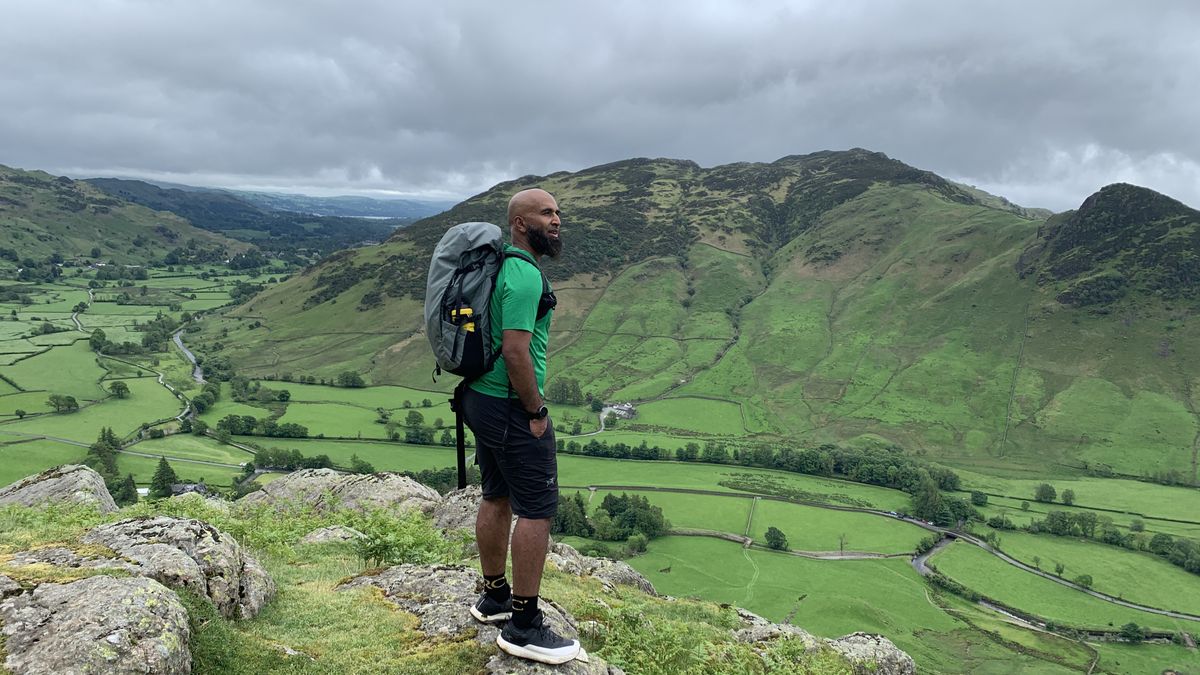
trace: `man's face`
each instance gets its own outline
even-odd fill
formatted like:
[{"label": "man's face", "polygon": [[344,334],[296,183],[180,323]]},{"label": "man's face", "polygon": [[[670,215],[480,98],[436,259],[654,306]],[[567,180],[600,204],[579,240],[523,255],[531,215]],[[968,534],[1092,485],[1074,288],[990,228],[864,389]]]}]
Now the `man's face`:
[{"label": "man's face", "polygon": [[540,197],[521,217],[526,227],[527,238],[535,253],[555,258],[561,253],[562,243],[560,238],[561,214],[555,199],[548,194]]}]

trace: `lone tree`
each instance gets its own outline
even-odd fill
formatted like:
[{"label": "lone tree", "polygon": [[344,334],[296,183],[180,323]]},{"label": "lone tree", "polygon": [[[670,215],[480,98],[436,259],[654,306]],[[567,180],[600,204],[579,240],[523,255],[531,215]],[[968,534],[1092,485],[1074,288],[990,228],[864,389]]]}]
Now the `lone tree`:
[{"label": "lone tree", "polygon": [[121,380],[116,380],[109,386],[109,391],[119,399],[123,399],[128,398],[130,394],[130,390],[127,384]]},{"label": "lone tree", "polygon": [[1053,486],[1047,483],[1042,483],[1036,488],[1034,497],[1036,501],[1043,502],[1053,502],[1057,496],[1057,492]]},{"label": "lone tree", "polygon": [[117,491],[113,496],[116,503],[120,506],[125,506],[135,504],[138,500],[138,495],[136,485],[132,474],[127,474],[126,478],[121,483]]},{"label": "lone tree", "polygon": [[1122,638],[1128,642],[1139,643],[1145,640],[1146,636],[1145,630],[1137,624],[1133,622],[1129,622],[1121,627],[1119,634]]},{"label": "lone tree", "polygon": [[775,550],[788,550],[788,542],[786,537],[782,531],[772,526],[768,528],[765,536],[768,547]]},{"label": "lone tree", "polygon": [[1066,489],[1060,494],[1061,502],[1065,505],[1073,505],[1075,499],[1075,495],[1072,489]]},{"label": "lone tree", "polygon": [[970,502],[975,506],[986,506],[988,502],[988,497],[985,493],[978,491],[971,491]]},{"label": "lone tree", "polygon": [[1055,565],[1055,574],[1061,577],[1065,570],[1065,565],[1058,561]]},{"label": "lone tree", "polygon": [[152,480],[149,496],[154,499],[169,497],[172,495],[172,484],[177,483],[178,479],[175,473],[165,458],[160,456],[160,460]]}]

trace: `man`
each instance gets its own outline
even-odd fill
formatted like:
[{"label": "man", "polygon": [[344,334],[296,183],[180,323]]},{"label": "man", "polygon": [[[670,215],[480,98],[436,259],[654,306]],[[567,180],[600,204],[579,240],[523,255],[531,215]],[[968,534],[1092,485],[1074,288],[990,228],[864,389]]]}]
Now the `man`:
[{"label": "man", "polygon": [[[477,620],[487,623],[507,620],[496,642],[503,651],[516,656],[551,664],[564,663],[579,655],[579,642],[561,637],[547,624],[538,608],[538,596],[551,524],[557,509],[558,489],[554,430],[543,399],[548,336],[554,297],[537,264],[543,256],[557,257],[561,249],[559,208],[554,198],[542,189],[528,189],[513,195],[507,208],[511,239],[489,305],[492,346],[501,352],[492,370],[469,386],[464,394],[464,417],[476,440],[476,457],[481,470],[483,498],[477,519],[476,532],[486,590],[470,610]],[[518,518],[512,537],[513,584],[510,591],[505,575],[511,519],[514,513]]]}]

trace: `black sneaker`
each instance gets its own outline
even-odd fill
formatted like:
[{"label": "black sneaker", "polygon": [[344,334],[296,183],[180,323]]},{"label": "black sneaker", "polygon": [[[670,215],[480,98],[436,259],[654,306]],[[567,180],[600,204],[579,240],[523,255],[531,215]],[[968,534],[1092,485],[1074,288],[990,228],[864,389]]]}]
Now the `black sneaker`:
[{"label": "black sneaker", "polygon": [[554,665],[568,662],[576,658],[580,652],[580,641],[566,639],[544,624],[544,614],[539,610],[530,627],[526,629],[519,629],[512,620],[506,624],[497,638],[497,643],[502,651],[517,657]]},{"label": "black sneaker", "polygon": [[512,614],[512,600],[511,595],[502,603],[493,599],[484,592],[470,610],[475,619],[483,623],[496,623],[509,620]]}]

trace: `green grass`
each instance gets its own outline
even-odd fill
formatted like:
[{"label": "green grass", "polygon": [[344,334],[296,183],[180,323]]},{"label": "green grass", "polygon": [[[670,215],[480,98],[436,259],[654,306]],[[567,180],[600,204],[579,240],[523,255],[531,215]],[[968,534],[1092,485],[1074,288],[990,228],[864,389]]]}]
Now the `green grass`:
[{"label": "green grass", "polygon": [[1132,551],[1081,539],[1014,532],[1000,532],[1001,546],[1005,553],[1032,566],[1034,556],[1039,556],[1041,569],[1053,571],[1057,562],[1066,565],[1065,578],[1072,579],[1084,573],[1093,577],[1095,590],[1133,602],[1159,608],[1188,612],[1200,606],[1200,575],[1192,574],[1150,553]]},{"label": "green grass", "polygon": [[123,400],[112,396],[98,403],[84,407],[73,413],[51,413],[0,424],[0,432],[8,431],[59,437],[90,444],[96,440],[102,428],[111,427],[120,436],[126,436],[138,428],[142,423],[172,417],[182,410],[183,404],[151,377],[126,380],[131,395]]},{"label": "green grass", "polygon": [[126,449],[141,453],[165,456],[169,459],[176,458],[193,459],[228,464],[239,464],[253,461],[253,454],[229,445],[223,444],[212,438],[186,434],[173,434],[160,439],[148,439],[127,447]]},{"label": "green grass", "polygon": [[45,440],[18,441],[0,433],[0,487],[4,486],[58,465],[81,463],[87,452],[86,448]]},{"label": "green grass", "polygon": [[738,490],[720,485],[722,481],[744,480],[763,488],[783,488],[803,495],[808,499],[838,504],[852,503],[884,510],[907,509],[908,495],[899,491],[860,484],[770,470],[694,463],[607,459],[559,454],[559,484],[568,486],[611,485],[684,488],[734,492]]},{"label": "green grass", "polygon": [[[743,535],[745,530],[752,500],[744,495],[718,496],[675,493],[596,490],[594,494],[585,490],[581,493],[586,502],[590,496],[589,510],[598,509],[607,494],[638,494],[646,498],[653,505],[661,508],[666,519],[676,528],[696,528]],[[572,494],[576,491],[563,489],[564,495]]]},{"label": "green grass", "polygon": [[673,398],[649,402],[637,407],[637,417],[626,423],[641,426],[648,426],[663,429],[680,429],[715,435],[743,435],[745,431],[739,404],[728,401],[709,400],[697,398]]},{"label": "green grass", "polygon": [[[231,489],[234,479],[241,475],[241,471],[237,469],[168,459],[168,462],[181,482],[199,482],[202,478],[208,485],[224,489]],[[138,486],[146,487],[150,485],[160,459],[143,457],[123,453],[118,455],[117,462],[119,473],[123,475],[132,473]]]},{"label": "green grass", "polygon": [[818,635],[832,638],[859,630],[886,635],[915,659],[919,672],[942,673],[1064,673],[1068,671],[1006,649],[941,610],[931,600],[922,581],[905,560],[815,561],[779,553],[743,549],[739,544],[703,537],[667,537],[652,541],[647,552],[627,561],[653,583],[657,591],[671,596],[725,602],[748,609],[774,621],[788,620]]},{"label": "green grass", "polygon": [[845,552],[860,551],[890,554],[915,551],[917,543],[930,533],[921,528],[892,518],[860,513],[844,512],[760,499],[754,511],[752,534],[757,544],[766,545],[765,535],[768,527],[777,527],[787,536],[790,548],[809,551],[840,551],[840,536],[845,535]]},{"label": "green grass", "polygon": [[387,439],[387,428],[382,424],[374,423],[378,416],[374,411],[348,404],[289,402],[286,413],[277,421],[281,424],[286,423],[296,423],[307,427],[311,437],[320,434],[331,437]]},{"label": "green grass", "polygon": [[[1004,603],[1043,618],[1078,627],[1115,629],[1130,621],[1160,630],[1200,630],[1200,623],[1181,620],[1122,607],[1087,595],[1079,591],[1023,571],[974,546],[956,543],[935,555],[931,562],[939,571],[969,588]],[[1071,570],[1067,569],[1066,577],[1072,578]]]},{"label": "green grass", "polygon": [[9,366],[0,367],[1,373],[27,390],[37,390],[75,396],[80,402],[102,398],[106,395],[96,384],[104,374],[86,340],[69,346],[57,347]]},{"label": "green grass", "polygon": [[408,471],[415,472],[426,469],[456,466],[456,455],[454,449],[437,446],[424,446],[374,441],[346,441],[315,439],[292,439],[253,437],[235,437],[235,440],[255,442],[265,447],[275,447],[299,450],[306,458],[325,453],[338,466],[350,467],[352,455],[357,454],[359,458],[371,464],[377,471]]},{"label": "green grass", "polygon": [[1200,654],[1196,650],[1174,645],[1133,645],[1114,643],[1099,643],[1093,646],[1100,652],[1099,672],[1112,673],[1124,675],[1139,675],[1147,673],[1160,673],[1177,672],[1182,674],[1200,672]]}]

